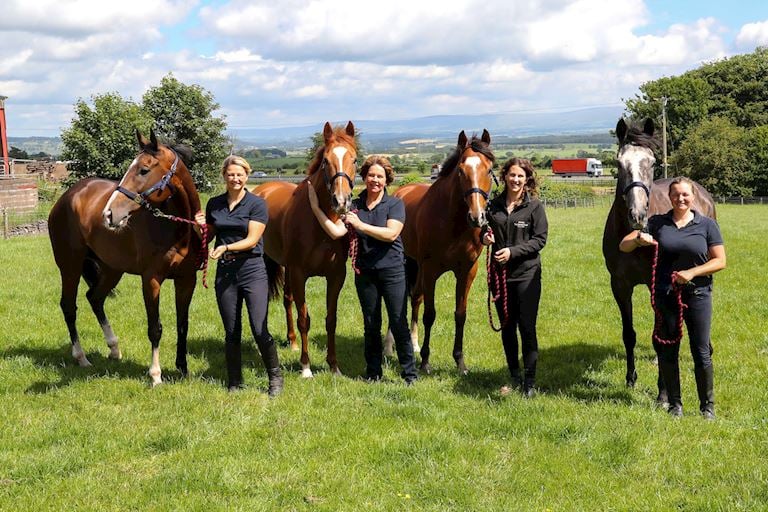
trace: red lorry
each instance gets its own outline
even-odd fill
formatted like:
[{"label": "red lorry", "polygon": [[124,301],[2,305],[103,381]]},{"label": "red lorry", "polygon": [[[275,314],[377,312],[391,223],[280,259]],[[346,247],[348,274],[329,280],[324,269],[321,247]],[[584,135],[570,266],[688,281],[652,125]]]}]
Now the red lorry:
[{"label": "red lorry", "polygon": [[558,176],[567,177],[581,176],[596,177],[602,176],[602,165],[601,161],[594,158],[577,158],[573,159],[554,159],[551,161],[553,174]]}]

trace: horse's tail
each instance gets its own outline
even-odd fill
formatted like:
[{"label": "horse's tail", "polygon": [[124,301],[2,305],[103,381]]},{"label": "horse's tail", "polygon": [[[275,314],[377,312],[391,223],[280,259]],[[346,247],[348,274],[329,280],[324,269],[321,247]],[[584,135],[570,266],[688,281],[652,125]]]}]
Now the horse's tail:
[{"label": "horse's tail", "polygon": [[268,277],[268,294],[269,300],[273,300],[279,298],[280,295],[285,283],[285,275],[284,268],[275,261],[266,255],[265,254],[264,259]]},{"label": "horse's tail", "polygon": [[[90,250],[83,261],[83,270],[82,275],[90,290],[97,286],[102,278],[102,267],[101,269],[102,261]],[[116,291],[113,287],[107,294],[108,297],[116,297]]]},{"label": "horse's tail", "polygon": [[410,257],[406,256],[405,261],[406,280],[407,282],[408,292],[409,296],[416,284],[416,281],[418,273],[418,264],[415,259]]}]

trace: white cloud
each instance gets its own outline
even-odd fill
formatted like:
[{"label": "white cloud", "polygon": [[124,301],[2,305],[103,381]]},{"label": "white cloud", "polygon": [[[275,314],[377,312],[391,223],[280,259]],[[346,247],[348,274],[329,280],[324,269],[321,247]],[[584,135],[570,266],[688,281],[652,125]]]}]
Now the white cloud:
[{"label": "white cloud", "polygon": [[736,45],[742,48],[747,48],[765,45],[768,45],[768,20],[745,24],[739,31],[736,37]]}]

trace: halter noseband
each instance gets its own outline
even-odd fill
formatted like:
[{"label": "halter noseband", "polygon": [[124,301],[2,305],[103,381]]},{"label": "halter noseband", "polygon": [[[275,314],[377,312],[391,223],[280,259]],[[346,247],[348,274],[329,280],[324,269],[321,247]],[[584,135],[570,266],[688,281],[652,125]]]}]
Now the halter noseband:
[{"label": "halter noseband", "polygon": [[174,188],[170,181],[175,173],[179,162],[179,155],[174,150],[170,150],[174,153],[175,158],[170,169],[159,181],[143,192],[138,193],[128,190],[121,186],[117,186],[117,190],[126,196],[134,202],[141,206],[150,207],[151,205],[148,200],[149,196],[156,191],[161,192],[170,187],[173,193]]},{"label": "halter noseband", "polygon": [[327,160],[323,159],[323,161],[320,169],[323,174],[326,186],[330,194],[331,190],[333,184],[336,179],[341,178],[346,179],[351,189],[355,188],[353,179],[349,177],[346,173],[342,172],[338,172],[329,178],[325,171],[327,164]]},{"label": "halter noseband", "polygon": [[650,198],[650,192],[648,186],[644,183],[640,181],[633,181],[625,187],[623,191],[623,195],[626,196],[633,187],[641,188],[645,191],[646,195]]}]

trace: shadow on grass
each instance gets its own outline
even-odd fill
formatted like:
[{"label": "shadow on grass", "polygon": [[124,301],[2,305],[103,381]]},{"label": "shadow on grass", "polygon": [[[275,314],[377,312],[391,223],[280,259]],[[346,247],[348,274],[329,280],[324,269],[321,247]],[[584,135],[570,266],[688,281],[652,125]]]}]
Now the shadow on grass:
[{"label": "shadow on grass", "polygon": [[[623,379],[616,382],[600,378],[605,360],[617,358],[624,359],[624,350],[591,344],[579,343],[570,345],[550,347],[539,351],[536,387],[541,393],[563,396],[580,401],[592,402],[597,401],[609,401],[631,405],[637,398],[634,391],[625,387]],[[486,399],[500,400],[499,388],[510,383],[509,373],[505,361],[499,361],[499,370],[478,369],[470,372],[466,377],[458,379],[455,385],[455,392]]]}]

